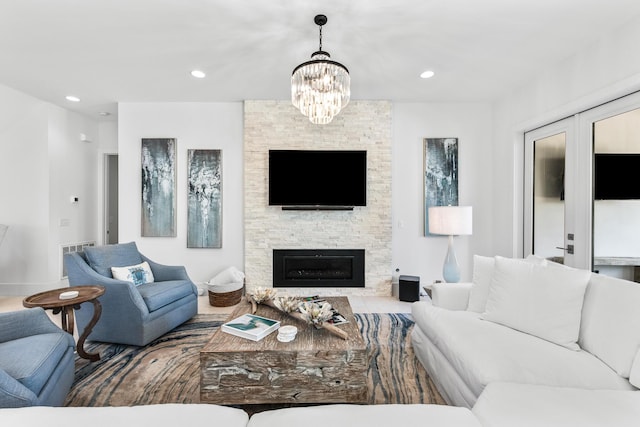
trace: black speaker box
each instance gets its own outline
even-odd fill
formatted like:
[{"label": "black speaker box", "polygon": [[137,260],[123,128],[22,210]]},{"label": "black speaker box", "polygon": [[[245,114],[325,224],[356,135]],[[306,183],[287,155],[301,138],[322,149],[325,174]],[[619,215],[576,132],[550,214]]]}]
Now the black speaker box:
[{"label": "black speaker box", "polygon": [[401,275],[399,278],[399,301],[412,302],[419,301],[420,297],[420,278],[417,276],[413,276]]}]

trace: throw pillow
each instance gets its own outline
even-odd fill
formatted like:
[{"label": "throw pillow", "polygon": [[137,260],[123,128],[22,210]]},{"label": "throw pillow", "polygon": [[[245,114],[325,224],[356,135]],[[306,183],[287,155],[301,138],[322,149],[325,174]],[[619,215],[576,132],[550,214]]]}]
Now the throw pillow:
[{"label": "throw pillow", "polygon": [[470,311],[480,313],[484,312],[490,285],[492,280],[495,261],[493,257],[487,257],[478,255],[474,255],[473,260],[473,273],[472,278],[473,286],[471,287],[467,311]]},{"label": "throw pillow", "polygon": [[582,312],[580,337],[578,342],[581,348],[597,357],[617,372],[622,377],[629,378],[635,358],[640,382],[640,359],[637,355],[640,348],[640,287],[637,283],[613,277],[592,273],[586,292]]},{"label": "throw pillow", "polygon": [[591,272],[567,267],[559,268],[543,264],[538,264],[521,260],[496,257],[494,271],[485,310],[481,318],[530,334],[573,350],[580,350],[577,342],[579,334],[581,315],[585,291]]},{"label": "throw pillow", "polygon": [[[489,257],[474,255],[473,276],[473,286],[471,287],[467,311],[471,311],[479,313],[484,313],[490,286],[492,279],[495,262],[493,257]],[[531,254],[523,260],[534,264],[547,265],[547,260],[539,256]]]},{"label": "throw pillow", "polygon": [[145,261],[140,264],[122,267],[112,267],[111,270],[114,279],[131,282],[136,286],[148,283],[154,282],[154,277],[149,265],[146,261]]}]

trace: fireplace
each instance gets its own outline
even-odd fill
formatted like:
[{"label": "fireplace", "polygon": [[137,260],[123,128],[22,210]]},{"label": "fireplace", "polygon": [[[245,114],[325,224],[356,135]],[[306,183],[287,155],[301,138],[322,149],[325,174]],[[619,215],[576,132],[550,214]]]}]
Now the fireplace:
[{"label": "fireplace", "polygon": [[292,250],[286,249],[284,250],[273,250],[273,286],[294,288],[301,287],[365,287],[364,250],[356,249],[333,249],[329,250],[307,249]]}]

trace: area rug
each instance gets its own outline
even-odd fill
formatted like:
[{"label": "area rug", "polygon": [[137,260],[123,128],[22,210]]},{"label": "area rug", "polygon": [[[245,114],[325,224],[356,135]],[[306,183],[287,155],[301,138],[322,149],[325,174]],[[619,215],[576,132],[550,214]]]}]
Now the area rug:
[{"label": "area rug", "polygon": [[[199,403],[199,351],[225,319],[225,315],[202,314],[144,347],[88,342],[85,346],[89,353],[98,352],[102,357],[97,363],[76,357],[76,370],[74,383],[64,406],[124,406],[166,403]],[[409,314],[355,314],[357,321],[370,353],[370,365],[368,377],[371,404],[399,403],[403,404],[420,403],[445,404],[425,370],[415,357],[410,342],[410,333],[414,323]]]}]

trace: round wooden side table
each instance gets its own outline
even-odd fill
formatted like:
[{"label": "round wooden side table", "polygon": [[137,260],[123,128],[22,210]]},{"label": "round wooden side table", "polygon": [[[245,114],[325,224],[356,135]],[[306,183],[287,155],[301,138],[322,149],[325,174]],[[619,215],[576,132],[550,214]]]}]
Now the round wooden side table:
[{"label": "round wooden side table", "polygon": [[[86,339],[101,316],[102,307],[97,298],[105,293],[105,289],[103,286],[95,285],[85,285],[56,289],[34,294],[23,299],[23,306],[27,308],[40,307],[53,310],[53,314],[61,314],[62,325],[62,329],[73,335],[74,331],[74,310],[80,309],[80,305],[85,302],[91,302],[94,307],[94,312],[91,320],[79,337],[77,344],[77,352],[80,357],[87,359],[91,361],[96,361],[100,359],[100,354],[90,354],[85,351],[83,346]],[[68,299],[61,299],[60,294],[69,291],[78,291],[78,296]]]}]

